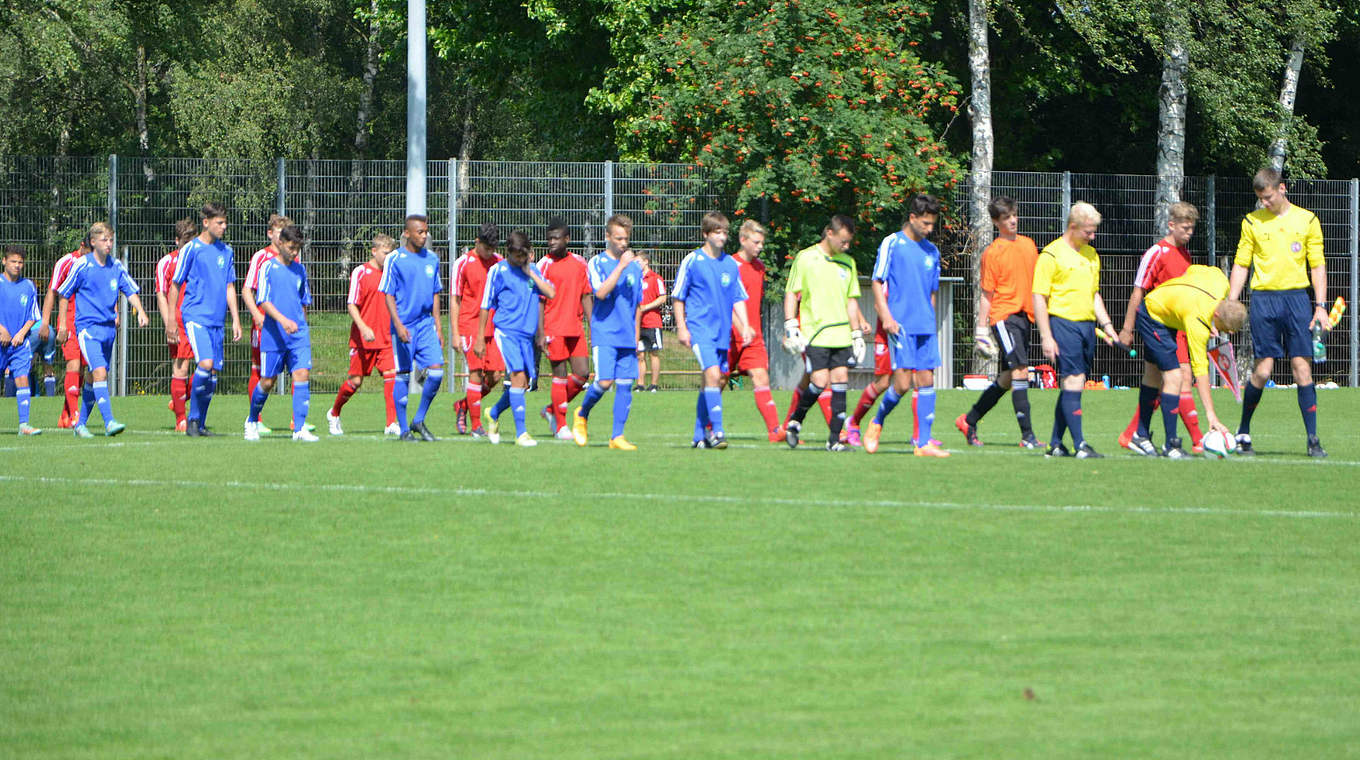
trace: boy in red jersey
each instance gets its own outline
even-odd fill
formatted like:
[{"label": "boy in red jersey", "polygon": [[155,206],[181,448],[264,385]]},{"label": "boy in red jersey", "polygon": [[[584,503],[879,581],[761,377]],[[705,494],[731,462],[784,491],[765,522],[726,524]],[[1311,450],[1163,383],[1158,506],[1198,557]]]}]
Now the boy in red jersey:
[{"label": "boy in red jersey", "polygon": [[648,393],[659,391],[660,356],[663,346],[662,336],[663,322],[661,310],[669,297],[664,279],[651,267],[649,255],[639,253],[638,260],[643,272],[643,285],[642,302],[639,308],[640,316],[640,329],[638,347],[639,372],[644,373],[649,365],[651,374],[651,383],[647,388]]},{"label": "boy in red jersey", "polygon": [[767,232],[763,226],[753,220],[746,220],[739,229],[739,249],[735,256],[740,278],[748,297],[738,308],[745,308],[746,322],[755,334],[749,344],[743,345],[739,332],[734,324],[729,359],[732,375],[746,374],[750,376],[757,408],[763,418],[770,442],[783,442],[784,434],[770,390],[768,350],[763,337],[762,306],[766,268],[759,256],[763,249]]},{"label": "boy in red jersey", "polygon": [[542,300],[540,320],[545,348],[552,368],[551,404],[543,408],[540,414],[550,425],[556,438],[570,441],[574,436],[566,422],[567,405],[588,385],[590,371],[588,342],[582,325],[586,314],[591,310],[593,299],[586,262],[583,257],[568,250],[570,235],[566,222],[559,218],[551,220],[547,229],[547,254],[537,264],[543,277],[555,287],[556,298]]},{"label": "boy in red jersey", "polygon": [[376,369],[383,379],[386,414],[385,435],[401,435],[396,416],[394,389],[396,374],[391,344],[391,326],[384,296],[378,289],[386,256],[397,247],[395,239],[381,233],[372,239],[370,261],[356,267],[351,274],[347,303],[352,322],[350,337],[350,365],[347,379],[340,387],[333,405],[326,413],[329,435],[344,435],[340,417],[342,408],[362,386],[363,380]]},{"label": "boy in red jersey", "polygon": [[185,432],[187,404],[190,378],[194,364],[192,348],[187,339],[183,337],[186,333],[178,327],[182,321],[180,310],[183,300],[182,295],[177,303],[171,304],[168,295],[180,249],[199,233],[197,224],[192,218],[183,218],[175,224],[175,248],[166,254],[158,261],[155,271],[155,285],[156,301],[166,337],[172,372],[169,408],[175,416],[177,432]]},{"label": "boy in red jersey", "polygon": [[[82,373],[83,361],[76,336],[74,309],[73,303],[72,308],[68,309],[65,331],[68,337],[61,347],[62,355],[65,362],[64,383],[64,404],[59,417],[58,428],[71,429],[78,415],[82,389]],[[62,256],[55,264],[43,305],[42,326],[39,331],[39,337],[45,341],[50,330],[54,329],[59,332],[63,325],[52,327],[51,321],[52,311],[58,300],[57,289],[63,284],[75,262],[93,250],[87,235],[75,250]]]},{"label": "boy in red jersey", "polygon": [[504,365],[489,325],[485,337],[489,339],[483,356],[479,356],[472,350],[478,328],[481,304],[488,273],[503,257],[496,252],[499,241],[499,229],[495,223],[486,223],[481,226],[473,247],[451,264],[451,285],[453,305],[448,309],[452,344],[464,354],[468,369],[466,396],[454,403],[458,433],[468,434],[468,419],[471,418],[471,435],[483,437],[481,406],[482,397],[496,385]]}]

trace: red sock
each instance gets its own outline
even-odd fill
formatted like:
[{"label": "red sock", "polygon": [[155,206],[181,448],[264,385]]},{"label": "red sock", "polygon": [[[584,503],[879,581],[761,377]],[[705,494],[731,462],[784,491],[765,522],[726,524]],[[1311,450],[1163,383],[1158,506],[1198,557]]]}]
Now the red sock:
[{"label": "red sock", "polygon": [[797,408],[801,393],[802,392],[796,389],[793,393],[790,404],[784,419],[784,425],[786,428]]},{"label": "red sock", "polygon": [[1193,396],[1189,394],[1181,394],[1178,411],[1190,435],[1193,446],[1199,446],[1202,440],[1202,433],[1199,426],[1199,418]]},{"label": "red sock", "polygon": [[396,409],[394,397],[395,379],[395,371],[383,373],[384,385],[384,395],[386,410],[386,419],[388,425],[396,424]]},{"label": "red sock", "polygon": [[477,430],[481,429],[481,408],[482,386],[469,383],[467,386],[467,401],[472,430]]},{"label": "red sock", "polygon": [[754,387],[754,396],[758,410],[765,422],[768,431],[773,432],[778,428],[777,408],[768,386]]},{"label": "red sock", "polygon": [[331,411],[332,416],[339,417],[343,407],[357,390],[348,379],[341,384]]},{"label": "red sock", "polygon": [[82,387],[81,376],[79,371],[69,372],[65,372],[65,408],[68,415],[74,420],[79,413],[79,406]]},{"label": "red sock", "polygon": [[247,397],[252,396],[260,378],[260,371],[258,365],[252,365],[248,383],[248,388]]},{"label": "red sock", "polygon": [[566,400],[568,403],[573,399],[587,387],[587,378],[574,374],[569,374],[566,380]]},{"label": "red sock", "polygon": [[569,401],[568,388],[572,378],[559,378],[553,377],[551,388],[551,405],[555,421],[555,428],[560,430],[565,425],[566,413]]},{"label": "red sock", "polygon": [[171,407],[177,423],[184,421],[186,417],[186,404],[188,385],[188,378],[171,378]]},{"label": "red sock", "polygon": [[1134,435],[1136,434],[1140,419],[1140,415],[1139,410],[1135,407],[1135,411],[1131,420],[1125,430],[1120,440],[1131,440]]},{"label": "red sock", "polygon": [[828,388],[821,393],[817,399],[828,425],[830,425],[832,413],[831,408],[831,392],[828,384]]},{"label": "red sock", "polygon": [[913,428],[912,439],[915,446],[924,446],[930,442],[920,440],[920,428],[918,416],[918,390],[913,388],[911,394],[911,406],[913,422]]},{"label": "red sock", "polygon": [[858,427],[862,420],[877,398],[879,394],[877,387],[871,383],[862,393],[852,417],[852,425]]}]

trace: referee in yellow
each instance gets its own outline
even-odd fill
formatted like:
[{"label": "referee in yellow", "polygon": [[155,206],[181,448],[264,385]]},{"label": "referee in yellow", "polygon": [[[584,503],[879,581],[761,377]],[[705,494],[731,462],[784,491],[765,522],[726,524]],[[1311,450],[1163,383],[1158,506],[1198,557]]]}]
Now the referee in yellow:
[{"label": "referee in yellow", "polygon": [[[1289,357],[1307,437],[1307,454],[1312,457],[1327,457],[1317,437],[1317,397],[1309,360],[1312,349],[1310,333],[1315,324],[1330,329],[1326,300],[1326,274],[1320,221],[1312,212],[1290,203],[1281,173],[1268,167],[1257,172],[1252,185],[1262,207],[1246,215],[1230,279],[1229,300],[1238,300],[1251,270],[1250,326],[1256,366],[1244,390],[1242,414],[1236,437],[1240,454],[1254,455],[1249,424],[1278,357]],[[1313,298],[1310,310],[1308,288],[1311,283]]]}]

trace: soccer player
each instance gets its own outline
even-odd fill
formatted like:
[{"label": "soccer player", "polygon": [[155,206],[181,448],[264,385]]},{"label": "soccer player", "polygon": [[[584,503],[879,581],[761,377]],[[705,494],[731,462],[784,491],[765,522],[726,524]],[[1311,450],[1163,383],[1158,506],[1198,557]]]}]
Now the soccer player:
[{"label": "soccer player", "polygon": [[759,257],[764,247],[767,231],[760,223],[746,219],[739,228],[739,248],[734,257],[738,267],[741,284],[747,295],[743,310],[746,323],[754,333],[751,341],[743,346],[738,330],[734,327],[732,334],[732,347],[728,356],[732,375],[748,374],[751,379],[756,406],[764,421],[770,442],[783,441],[783,431],[770,390],[768,350],[763,337],[761,309],[764,295],[766,268]]},{"label": "soccer player", "polygon": [[256,306],[265,316],[260,328],[260,380],[250,394],[249,415],[244,425],[244,440],[253,441],[260,439],[260,414],[280,373],[286,367],[292,376],[292,440],[315,443],[319,438],[305,425],[310,401],[311,341],[305,310],[313,301],[306,270],[298,259],[305,238],[298,227],[289,224],[278,231],[273,239],[274,254],[262,262],[256,276]]},{"label": "soccer player", "polygon": [[942,458],[951,454],[930,442],[936,398],[932,372],[940,363],[935,307],[939,281],[939,250],[928,239],[939,217],[940,204],[933,195],[916,195],[909,204],[907,217],[900,231],[884,238],[880,245],[873,273],[872,285],[877,313],[890,343],[893,383],[884,393],[875,418],[863,431],[863,447],[868,454],[877,452],[883,423],[901,399],[914,386],[917,390],[917,429],[914,452],[915,456]]},{"label": "soccer player", "polygon": [[482,398],[495,387],[504,368],[503,360],[490,333],[481,337],[492,339],[484,356],[479,356],[472,350],[487,276],[491,268],[503,258],[495,251],[500,241],[498,225],[485,222],[480,228],[473,247],[451,265],[451,284],[453,304],[449,315],[452,344],[463,352],[467,363],[468,375],[465,397],[455,403],[456,423],[459,433],[467,433],[469,417],[472,425],[471,434],[479,437],[485,434],[482,427],[481,406]]},{"label": "soccer player", "polygon": [[[1097,324],[1103,328],[1106,344],[1113,344],[1114,330],[1099,291],[1100,260],[1091,244],[1101,220],[1100,214],[1091,203],[1080,201],[1071,205],[1064,234],[1046,246],[1038,256],[1033,285],[1034,312],[1041,336],[1043,354],[1057,366],[1061,390],[1055,406],[1055,422],[1045,457],[1104,458],[1083,437],[1081,395],[1093,359]],[[1063,436],[1070,429],[1075,454],[1063,445]]]},{"label": "soccer player", "polygon": [[156,301],[167,341],[167,346],[171,362],[171,395],[169,406],[176,418],[176,432],[185,432],[187,424],[186,407],[193,355],[192,350],[187,340],[181,340],[182,330],[181,302],[171,303],[168,298],[169,289],[180,251],[198,232],[197,224],[191,218],[183,218],[176,223],[175,232],[176,247],[158,261],[155,272]]},{"label": "soccer player", "polygon": [[75,325],[84,363],[90,367],[91,385],[83,391],[81,408],[73,431],[78,438],[93,438],[86,426],[91,410],[97,405],[105,424],[105,436],[117,436],[126,428],[114,418],[107,383],[107,378],[116,331],[116,309],[120,292],[125,295],[136,313],[138,326],[144,327],[149,323],[138,295],[139,289],[121,262],[111,256],[113,245],[113,229],[101,221],[91,226],[90,232],[91,252],[76,262],[57,293],[61,296],[58,319],[61,326],[58,335],[58,342],[65,340],[66,315],[73,299],[77,304]]},{"label": "soccer player", "polygon": [[[82,361],[74,324],[75,312],[73,307],[68,313],[64,334],[69,337],[61,344],[62,357],[65,363],[63,384],[64,392],[64,404],[59,417],[58,428],[70,429],[77,417],[82,390]],[[76,261],[90,252],[90,241],[86,235],[76,250],[64,255],[56,262],[44,300],[39,337],[46,340],[50,331],[61,332],[60,326],[52,327],[51,317],[58,298],[57,292]]]},{"label": "soccer player", "polygon": [[13,378],[19,423],[18,432],[20,436],[33,436],[41,434],[41,430],[29,424],[31,392],[29,381],[32,367],[33,351],[29,339],[31,330],[40,318],[36,285],[22,275],[26,254],[23,248],[12,245],[5,248],[3,262],[3,275],[0,279],[0,375],[7,369]]},{"label": "soccer player", "polygon": [[588,388],[581,404],[574,412],[572,429],[575,441],[580,447],[588,444],[588,416],[595,405],[613,385],[616,389],[613,410],[613,429],[608,448],[615,450],[633,451],[638,448],[622,436],[630,409],[634,382],[638,379],[637,347],[640,329],[639,307],[642,295],[642,271],[629,245],[633,223],[627,215],[615,214],[606,223],[606,249],[589,260],[588,267],[594,299],[592,307],[590,332],[596,379]]},{"label": "soccer player", "polygon": [[[1326,457],[1317,435],[1317,410],[1316,389],[1311,372],[1311,330],[1317,327],[1325,330],[1331,327],[1326,299],[1327,280],[1320,223],[1314,213],[1290,203],[1282,175],[1273,169],[1262,169],[1253,177],[1253,187],[1262,207],[1248,214],[1242,222],[1240,239],[1230,278],[1229,300],[1238,300],[1251,270],[1252,303],[1249,312],[1250,330],[1257,363],[1244,391],[1242,412],[1236,439],[1239,454],[1254,455],[1249,425],[1278,357],[1289,357],[1297,395],[1307,437],[1307,454],[1312,457]],[[1310,315],[1308,293],[1310,284],[1314,298]]]},{"label": "soccer player", "polygon": [[588,342],[583,327],[584,316],[590,312],[593,298],[589,281],[587,262],[582,256],[569,251],[570,234],[566,222],[558,218],[550,222],[547,231],[547,253],[538,263],[539,270],[544,278],[554,285],[556,297],[542,301],[541,322],[545,348],[552,368],[551,403],[539,412],[549,423],[557,439],[570,441],[573,437],[570,427],[565,423],[569,402],[585,388],[589,380]]},{"label": "soccer player", "polygon": [[184,337],[190,343],[196,366],[191,385],[189,410],[187,415],[186,434],[191,437],[213,436],[213,432],[207,428],[207,412],[217,385],[217,376],[223,364],[223,320],[226,312],[230,313],[233,341],[241,340],[241,328],[236,294],[233,249],[221,239],[227,228],[226,207],[218,202],[208,202],[200,209],[201,233],[180,249],[168,297],[171,303],[181,303]]},{"label": "soccer player", "polygon": [[[1176,422],[1186,370],[1179,355],[1181,344],[1187,347],[1190,371],[1205,409],[1209,427],[1226,435],[1231,434],[1215,414],[1208,374],[1207,341],[1223,332],[1237,332],[1246,318],[1246,309],[1239,301],[1223,299],[1229,292],[1229,278],[1217,267],[1189,266],[1183,275],[1164,282],[1151,291],[1139,306],[1135,319],[1138,332],[1143,339],[1147,369],[1144,381],[1145,391],[1149,377],[1160,385],[1161,405],[1166,437],[1161,456],[1174,459],[1185,459],[1190,457],[1181,447]],[[1145,441],[1149,439],[1149,426],[1155,406],[1145,392],[1140,398],[1138,437]]]},{"label": "soccer player", "polygon": [[492,408],[483,412],[483,426],[492,445],[500,442],[498,417],[509,407],[512,411],[516,428],[516,446],[534,447],[538,444],[527,432],[525,418],[525,395],[537,368],[534,362],[534,342],[540,326],[541,299],[553,300],[556,294],[554,285],[544,278],[531,259],[532,250],[527,236],[523,231],[515,230],[508,235],[506,258],[493,266],[489,273],[484,291],[473,349],[478,356],[485,356],[487,343],[485,335],[488,321],[494,324],[493,334],[512,384]]},{"label": "soccer player", "polygon": [[350,335],[350,366],[347,379],[340,387],[333,405],[326,413],[329,435],[344,435],[340,412],[354,393],[359,392],[365,378],[375,370],[382,376],[386,411],[385,435],[400,435],[400,427],[397,423],[394,390],[396,372],[393,361],[390,320],[387,310],[385,297],[378,290],[386,258],[398,245],[389,235],[379,234],[372,239],[370,261],[356,267],[351,275],[346,308],[352,320]]},{"label": "soccer player", "polygon": [[696,448],[726,449],[727,445],[723,421],[721,394],[729,368],[728,353],[733,341],[733,331],[738,332],[738,345],[748,346],[755,335],[747,322],[745,311],[737,305],[748,299],[736,261],[724,251],[730,228],[729,220],[720,212],[708,212],[701,220],[702,245],[686,256],[678,269],[673,296],[678,341],[693,351],[703,372],[703,385],[698,396],[692,446]]},{"label": "soccer player", "polygon": [[278,214],[271,214],[267,224],[267,245],[253,254],[250,259],[245,280],[242,287],[242,299],[252,319],[251,340],[251,370],[247,389],[248,395],[253,396],[254,389],[260,378],[260,342],[262,326],[266,316],[256,303],[256,294],[260,270],[264,263],[277,255],[279,234],[282,228],[294,224],[289,217]]},{"label": "soccer player", "polygon": [[980,293],[975,339],[980,350],[999,359],[998,376],[983,392],[970,410],[956,419],[955,424],[970,445],[981,446],[976,426],[1008,390],[1012,393],[1012,403],[1021,434],[1020,448],[1029,449],[1044,448],[1033,433],[1028,395],[1029,363],[1029,335],[1033,320],[1032,287],[1038,251],[1033,239],[1018,233],[1017,203],[1012,199],[1003,195],[993,200],[987,208],[999,236],[984,250],[981,262]]},{"label": "soccer player", "polygon": [[643,272],[643,290],[641,310],[641,320],[638,346],[639,362],[646,360],[647,367],[640,367],[640,371],[645,372],[650,367],[651,383],[647,387],[648,392],[658,392],[661,362],[663,318],[661,310],[669,297],[664,279],[651,266],[650,257],[646,254],[638,254],[638,260]]},{"label": "soccer player", "polygon": [[[390,321],[395,368],[394,403],[402,441],[437,441],[424,422],[427,412],[442,382],[444,362],[439,320],[439,294],[442,289],[437,255],[424,247],[428,237],[428,219],[423,215],[409,215],[405,220],[404,245],[386,259],[378,289],[384,295]],[[425,368],[426,376],[416,414],[408,422],[407,403],[410,374],[416,368]]]},{"label": "soccer player", "polygon": [[827,387],[832,391],[830,432],[826,447],[830,451],[845,451],[847,446],[839,440],[845,418],[848,366],[852,357],[858,362],[863,360],[866,348],[861,327],[863,320],[857,303],[860,291],[856,264],[847,252],[854,237],[854,220],[838,213],[831,218],[819,242],[797,254],[789,273],[784,298],[785,330],[784,346],[793,353],[804,352],[808,384],[799,394],[797,408],[786,426],[786,441],[791,448],[799,446],[801,426],[807,412]]},{"label": "soccer player", "polygon": [[[848,446],[861,446],[862,442],[860,426],[863,418],[872,407],[874,403],[888,388],[892,379],[891,354],[889,348],[889,339],[883,328],[882,319],[876,320],[874,350],[874,376],[861,393],[855,409],[842,432],[842,439]],[[913,388],[913,415],[916,408],[915,393]]]},{"label": "soccer player", "polygon": [[[1136,273],[1134,285],[1119,338],[1126,345],[1131,345],[1139,307],[1148,293],[1161,284],[1184,274],[1190,266],[1190,256],[1186,247],[1193,234],[1199,213],[1191,203],[1179,202],[1171,206],[1167,234],[1144,253]],[[1143,404],[1151,404],[1154,409],[1160,402],[1163,375],[1155,363],[1147,362],[1141,388],[1138,408],[1128,426],[1118,439],[1120,446],[1145,456],[1158,456],[1157,450],[1148,437],[1138,435]],[[1202,436],[1191,388],[1193,380],[1185,334],[1180,332],[1176,337],[1182,372],[1178,372],[1181,382],[1176,410],[1180,414],[1190,434],[1193,450],[1200,453]]]}]

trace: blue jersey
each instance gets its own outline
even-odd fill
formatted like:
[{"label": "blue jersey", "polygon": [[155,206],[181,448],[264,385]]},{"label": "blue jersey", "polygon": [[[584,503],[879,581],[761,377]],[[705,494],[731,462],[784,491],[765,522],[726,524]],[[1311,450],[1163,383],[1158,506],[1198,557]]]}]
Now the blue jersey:
[{"label": "blue jersey", "polygon": [[439,273],[439,261],[437,255],[425,248],[415,253],[402,247],[387,256],[379,284],[379,292],[393,295],[397,308],[397,315],[401,323],[409,327],[432,316],[434,295],[443,291]]},{"label": "blue jersey", "polygon": [[205,326],[219,326],[223,324],[226,308],[226,286],[235,282],[234,255],[230,246],[220,240],[210,244],[204,243],[198,238],[194,238],[181,249],[172,280],[183,288],[181,315],[185,323],[193,322]]},{"label": "blue jersey", "polygon": [[12,337],[30,321],[36,325],[40,318],[37,302],[37,291],[32,281],[26,278],[13,282],[6,276],[0,274],[0,323]]},{"label": "blue jersey", "polygon": [[304,266],[296,259],[286,265],[278,258],[266,260],[259,271],[256,298],[257,304],[271,303],[284,317],[298,324],[298,331],[291,335],[284,331],[280,323],[267,313],[261,329],[260,343],[263,350],[277,350],[307,339],[308,335],[305,308],[313,302],[308,277]]},{"label": "blue jersey", "polygon": [[915,241],[900,231],[884,238],[880,245],[872,276],[873,280],[884,284],[889,310],[893,319],[899,323],[906,334],[935,334],[937,330],[935,310],[930,297],[938,290],[940,272],[939,251],[929,240]]},{"label": "blue jersey", "polygon": [[700,342],[720,348],[730,348],[734,304],[747,300],[748,296],[741,281],[739,267],[734,258],[723,252],[717,259],[710,256],[700,247],[688,254],[681,264],[674,282],[673,299],[684,303],[686,327],[690,331],[692,342]]},{"label": "blue jersey", "polygon": [[119,293],[130,295],[138,293],[139,289],[121,262],[111,256],[101,265],[93,252],[77,260],[58,291],[61,296],[67,298],[73,297],[76,311],[75,324],[77,331],[93,326],[114,327]]},{"label": "blue jersey", "polygon": [[[591,315],[591,345],[596,346],[623,348],[637,348],[637,310],[641,301],[643,273],[639,264],[633,260],[621,273],[613,290],[605,298],[595,297]],[[592,257],[588,263],[588,274],[592,291],[598,289],[613,271],[619,260],[607,250]]]},{"label": "blue jersey", "polygon": [[[522,337],[533,337],[538,330],[540,297],[542,292],[532,278],[520,268],[512,265],[505,259],[494,265],[489,271],[480,308],[494,311],[493,324],[495,329]],[[541,276],[535,264],[529,263],[530,267]]]}]

